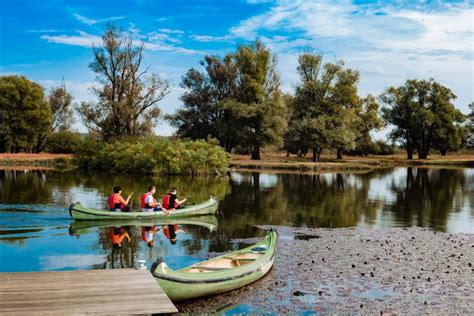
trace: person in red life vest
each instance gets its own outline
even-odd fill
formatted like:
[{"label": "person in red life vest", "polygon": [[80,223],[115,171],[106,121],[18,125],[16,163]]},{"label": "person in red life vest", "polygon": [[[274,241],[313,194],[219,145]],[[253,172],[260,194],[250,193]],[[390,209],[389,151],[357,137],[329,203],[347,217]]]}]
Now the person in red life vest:
[{"label": "person in red life vest", "polygon": [[162,212],[166,215],[170,214],[169,213],[166,208],[162,207],[160,203],[158,203],[154,197],[156,190],[154,186],[150,186],[147,193],[142,194],[141,201],[141,206],[142,212],[155,212],[164,211]]},{"label": "person in red life vest", "polygon": [[180,209],[185,207],[181,205],[187,201],[186,197],[182,200],[178,200],[177,195],[177,189],[174,187],[172,187],[169,192],[169,193],[164,196],[163,203],[163,207],[169,211],[169,210],[176,209]]},{"label": "person in red life vest", "polygon": [[142,240],[151,248],[154,247],[154,238],[155,232],[159,232],[159,228],[154,229],[156,228],[153,226],[143,226],[141,229],[141,236]]},{"label": "person in red life vest", "polygon": [[176,244],[177,238],[176,238],[178,233],[181,232],[185,232],[176,224],[172,224],[174,225],[165,225],[163,228],[163,233],[166,238],[169,239],[171,244]]},{"label": "person in red life vest", "polygon": [[122,246],[122,242],[124,238],[127,238],[130,243],[131,239],[129,235],[125,230],[124,228],[120,227],[112,227],[110,228],[109,229],[109,236],[113,245],[113,246],[120,247]]},{"label": "person in red life vest", "polygon": [[109,210],[115,212],[130,212],[131,210],[129,204],[131,198],[134,192],[130,193],[125,201],[121,195],[123,189],[119,186],[115,186],[113,189],[114,193],[109,197]]}]

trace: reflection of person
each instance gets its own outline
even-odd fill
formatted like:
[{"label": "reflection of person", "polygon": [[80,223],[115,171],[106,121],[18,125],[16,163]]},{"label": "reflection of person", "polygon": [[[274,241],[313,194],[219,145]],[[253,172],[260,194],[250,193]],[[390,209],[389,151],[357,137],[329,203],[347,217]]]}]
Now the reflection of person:
[{"label": "reflection of person", "polygon": [[162,212],[166,215],[170,214],[169,213],[166,209],[162,207],[160,203],[157,203],[157,202],[153,195],[155,194],[156,190],[154,186],[150,186],[147,193],[143,194],[141,200],[141,207],[143,212],[155,212],[164,211]]},{"label": "reflection of person", "polygon": [[171,244],[176,244],[177,238],[176,238],[178,233],[181,232],[185,232],[176,224],[172,224],[174,225],[169,224],[171,225],[165,225],[163,228],[163,233],[167,239],[169,239]]},{"label": "reflection of person", "polygon": [[109,236],[113,245],[120,247],[122,246],[122,242],[124,238],[127,238],[129,243],[131,240],[131,239],[127,232],[126,232],[124,228],[120,227],[113,227],[109,228]]},{"label": "reflection of person", "polygon": [[109,210],[115,212],[130,212],[131,210],[129,205],[128,205],[133,194],[133,193],[129,194],[126,200],[125,201],[121,195],[122,191],[122,190],[121,186],[116,186],[112,189],[114,193],[109,197]]},{"label": "reflection of person", "polygon": [[155,232],[159,232],[159,228],[157,228],[156,230],[154,226],[142,226],[141,231],[141,237],[144,242],[151,248],[154,247],[154,238]]},{"label": "reflection of person", "polygon": [[181,205],[187,201],[186,197],[182,200],[178,200],[177,195],[177,189],[174,187],[172,187],[169,192],[170,193],[166,194],[163,200],[163,207],[167,209],[167,210],[184,208],[185,207]]}]

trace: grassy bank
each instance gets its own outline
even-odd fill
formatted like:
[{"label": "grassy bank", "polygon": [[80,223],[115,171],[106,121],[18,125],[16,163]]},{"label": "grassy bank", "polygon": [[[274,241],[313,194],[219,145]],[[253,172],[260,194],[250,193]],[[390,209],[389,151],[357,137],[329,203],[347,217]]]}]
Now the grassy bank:
[{"label": "grassy bank", "polygon": [[334,154],[323,154],[320,162],[315,163],[311,161],[311,157],[297,157],[293,156],[287,157],[285,153],[265,153],[262,160],[258,161],[250,160],[248,156],[236,155],[231,155],[229,166],[235,169],[266,170],[298,171],[311,172],[340,171],[367,171],[379,168],[402,166],[423,166],[432,167],[436,166],[445,167],[474,167],[474,154],[456,154],[445,156],[433,155],[426,159],[420,160],[416,159],[410,160],[406,159],[405,154],[398,154],[386,156],[375,156],[361,157],[347,156],[340,160],[335,159]]},{"label": "grassy bank", "polygon": [[64,154],[47,154],[49,153],[33,154],[20,153],[18,154],[2,153],[0,156],[0,166],[4,169],[13,169],[19,167],[31,169],[40,169],[44,168],[48,169],[53,168],[62,168],[71,165],[72,155]]}]

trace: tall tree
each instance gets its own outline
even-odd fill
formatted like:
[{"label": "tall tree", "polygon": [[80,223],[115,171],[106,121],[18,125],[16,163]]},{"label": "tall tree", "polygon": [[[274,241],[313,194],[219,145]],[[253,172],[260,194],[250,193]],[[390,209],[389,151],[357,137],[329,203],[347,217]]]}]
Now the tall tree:
[{"label": "tall tree", "polygon": [[68,130],[74,122],[74,113],[72,107],[72,102],[73,98],[71,94],[66,91],[65,87],[55,87],[51,89],[48,97],[49,105],[51,109],[52,115],[52,120],[51,127],[52,131],[60,131]]},{"label": "tall tree", "polygon": [[251,159],[256,160],[260,159],[261,149],[263,146],[271,144],[278,145],[282,145],[282,136],[286,125],[285,118],[285,108],[280,89],[280,85],[279,76],[276,69],[276,57],[258,40],[252,45],[244,45],[240,46],[235,54],[235,60],[237,68],[237,76],[238,87],[237,94],[235,98],[225,103],[225,108],[229,110],[234,118],[235,122],[239,125],[239,136],[241,139],[241,145],[251,148]]},{"label": "tall tree", "polygon": [[[463,115],[459,110],[455,108],[452,102],[456,97],[450,89],[431,79],[429,81],[425,80],[407,80],[405,85],[397,88],[393,87],[387,89],[385,93],[381,95],[381,99],[388,107],[383,108],[383,117],[389,123],[395,126],[395,129],[391,132],[390,136],[393,140],[402,142],[407,151],[407,158],[412,160],[414,151],[417,151],[419,159],[427,159],[429,152],[432,148],[438,148],[442,153],[458,148],[460,144],[464,142],[463,137],[464,133],[461,129],[460,124],[464,119]],[[450,146],[444,146],[444,143],[450,143]]]},{"label": "tall tree", "polygon": [[1,118],[0,137],[0,152],[40,152],[44,146],[44,139],[50,129],[51,119],[51,111],[45,99],[42,87],[22,76],[2,76],[0,79],[0,114]]},{"label": "tall tree", "polygon": [[131,35],[124,35],[122,31],[113,25],[108,25],[107,29],[102,36],[102,47],[93,47],[94,59],[89,66],[98,76],[97,80],[102,86],[94,89],[99,101],[95,103],[82,102],[77,111],[82,117],[86,126],[91,130],[99,133],[107,140],[115,137],[133,135],[147,135],[151,132],[161,111],[156,104],[170,92],[168,82],[153,73],[149,73],[147,68],[143,69],[143,62],[144,42],[137,45]]},{"label": "tall tree", "polygon": [[221,144],[229,153],[237,143],[238,139],[238,130],[235,125],[232,115],[222,104],[228,100],[236,97],[237,91],[237,67],[232,55],[226,55],[223,59],[216,56],[205,56],[201,64],[205,69],[204,73],[193,68],[189,70],[183,78],[180,86],[187,90],[180,99],[183,103],[183,108],[179,109],[176,113],[167,117],[172,126],[176,127],[178,136],[194,139],[212,137],[218,139]]},{"label": "tall tree", "polygon": [[358,128],[359,134],[356,140],[356,152],[360,154],[366,155],[373,151],[379,146],[373,142],[370,132],[376,130],[380,130],[383,126],[383,121],[379,114],[379,106],[374,96],[369,94],[366,98],[361,99],[361,105],[360,110],[358,114],[360,118],[358,122],[359,124]]},{"label": "tall tree", "polygon": [[361,102],[357,94],[357,84],[359,76],[358,72],[350,69],[345,69],[342,60],[334,64],[330,63],[322,64],[322,56],[309,51],[299,55],[297,71],[300,77],[300,83],[296,89],[289,126],[286,136],[287,145],[292,144],[300,148],[303,152],[312,148],[312,161],[319,161],[323,148],[333,148],[337,149],[338,158],[342,158],[342,151],[354,147],[356,138],[359,134],[360,118]]}]

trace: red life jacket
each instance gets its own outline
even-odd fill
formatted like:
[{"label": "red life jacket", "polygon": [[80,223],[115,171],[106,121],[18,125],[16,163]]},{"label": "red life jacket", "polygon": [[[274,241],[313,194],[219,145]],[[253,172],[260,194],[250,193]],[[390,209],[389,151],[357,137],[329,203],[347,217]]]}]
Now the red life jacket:
[{"label": "red life jacket", "polygon": [[174,201],[174,205],[172,206],[169,205],[170,201],[170,199],[171,195],[169,193],[164,196],[162,206],[166,209],[177,208],[179,206],[176,200]]},{"label": "red life jacket", "polygon": [[123,205],[119,202],[118,197],[118,193],[113,193],[115,194],[110,195],[109,200],[109,208],[111,209],[115,209],[122,208],[126,205]]},{"label": "red life jacket", "polygon": [[162,206],[166,209],[170,209],[169,206],[170,195],[168,194],[166,194],[163,199],[163,201]]},{"label": "red life jacket", "polygon": [[142,193],[141,200],[141,207],[142,209],[146,208],[145,203],[146,198],[148,193],[144,193],[143,195]]}]

